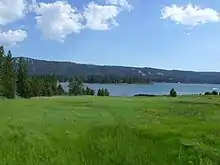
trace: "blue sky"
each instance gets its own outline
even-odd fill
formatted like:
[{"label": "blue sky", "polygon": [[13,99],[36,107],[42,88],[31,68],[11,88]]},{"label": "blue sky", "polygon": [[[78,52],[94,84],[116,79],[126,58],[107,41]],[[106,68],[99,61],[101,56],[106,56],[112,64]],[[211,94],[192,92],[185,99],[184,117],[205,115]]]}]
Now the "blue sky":
[{"label": "blue sky", "polygon": [[106,65],[118,65],[131,66],[152,67],[170,69],[192,70],[201,71],[220,71],[220,67],[219,63],[220,59],[220,0],[214,0],[210,1],[204,0],[169,0],[165,1],[159,0],[150,1],[144,0],[72,0],[65,1],[59,0],[39,0],[35,1],[15,0],[11,1],[7,0],[0,0],[0,44],[4,44],[7,49],[11,49],[14,56],[25,56],[33,58],[52,60],[68,61]]}]

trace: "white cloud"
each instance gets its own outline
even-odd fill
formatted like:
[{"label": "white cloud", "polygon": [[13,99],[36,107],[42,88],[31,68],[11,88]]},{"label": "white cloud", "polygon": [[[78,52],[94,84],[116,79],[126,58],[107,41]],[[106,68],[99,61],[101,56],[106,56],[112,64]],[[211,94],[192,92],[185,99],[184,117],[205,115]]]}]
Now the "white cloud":
[{"label": "white cloud", "polygon": [[7,30],[9,31],[5,32],[0,31],[0,45],[11,46],[13,46],[20,42],[22,42],[26,37],[27,39],[27,35],[26,31],[22,30],[18,30],[12,31],[14,30]]},{"label": "white cloud", "polygon": [[78,33],[84,28],[82,24],[81,25],[82,20],[82,16],[78,13],[77,13],[76,9],[71,7],[66,1],[57,1],[53,3],[40,3],[36,6],[35,11],[37,16],[35,17],[36,19],[38,28],[40,29],[45,37],[49,39],[58,41],[63,42],[67,35],[71,34],[72,33]]},{"label": "white cloud", "polygon": [[66,0],[62,1],[60,0],[53,3],[46,3],[42,2],[40,3],[36,3],[36,0],[32,0],[32,5],[30,6],[30,10],[34,11],[36,14],[37,27],[41,30],[45,38],[58,41],[63,42],[66,37],[67,36],[73,33],[79,33],[83,29],[87,28],[91,30],[108,30],[112,27],[118,26],[119,25],[115,19],[124,9],[130,11],[133,7],[125,0],[106,0],[106,5],[101,5],[94,2],[90,2],[84,9],[82,13],[77,12],[77,9],[70,6],[70,5]]},{"label": "white cloud", "polygon": [[92,30],[108,30],[112,27],[118,26],[119,25],[115,19],[120,13],[122,11],[125,9],[129,11],[133,8],[132,7],[126,0],[106,0],[106,4],[108,5],[101,5],[91,1],[85,9],[83,16],[85,17],[86,21],[86,28],[88,28]]},{"label": "white cloud", "polygon": [[29,8],[29,12],[30,12],[34,11],[37,6],[37,0],[32,0],[32,2],[33,3],[29,4],[28,8],[29,6],[28,10]]},{"label": "white cloud", "polygon": [[131,4],[127,3],[129,2],[125,0],[106,0],[106,4],[114,5],[124,8],[122,9],[126,9],[130,11],[132,8],[133,8]]},{"label": "white cloud", "polygon": [[120,13],[118,10],[117,6],[109,5],[100,5],[93,2],[90,2],[84,12],[84,16],[86,20],[86,28],[88,28],[92,30],[106,30],[110,29],[110,27],[118,26],[118,24],[115,19],[116,16]]},{"label": "white cloud", "polygon": [[220,16],[218,12],[211,8],[201,8],[197,6],[193,6],[192,4],[188,4],[186,7],[174,5],[165,7],[162,10],[162,19],[169,19],[177,23],[178,24],[180,24],[193,27],[198,25],[203,24],[210,22],[220,22]]},{"label": "white cloud", "polygon": [[13,22],[24,17],[26,10],[27,4],[26,0],[0,0],[0,25],[5,25],[9,23]]}]

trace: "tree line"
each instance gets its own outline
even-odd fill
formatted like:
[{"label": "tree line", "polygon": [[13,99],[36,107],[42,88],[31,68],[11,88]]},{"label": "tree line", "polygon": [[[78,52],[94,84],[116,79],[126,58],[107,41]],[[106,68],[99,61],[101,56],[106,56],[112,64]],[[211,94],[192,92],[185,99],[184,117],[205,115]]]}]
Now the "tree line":
[{"label": "tree line", "polygon": [[[98,74],[100,75],[93,75],[79,76],[75,76],[82,80],[84,83],[95,84],[93,83],[104,84],[116,84],[120,83],[131,84],[149,84],[153,82],[147,77],[144,77],[140,75],[138,76],[126,76],[108,75],[104,75]],[[62,82],[68,82],[71,77],[67,76],[60,75],[56,75],[57,79]]]},{"label": "tree line", "polygon": [[[20,57],[15,63],[13,59],[10,49],[6,54],[3,46],[0,46],[0,95],[4,97],[9,99],[13,99],[17,97],[24,98],[28,98],[40,96],[45,96],[68,95],[74,95],[72,96],[81,95],[95,95],[95,90],[91,89],[87,87],[85,88],[82,80],[78,78],[69,78],[69,91],[65,92],[62,86],[59,82],[57,77],[55,74],[44,76],[28,76],[28,66],[25,58]],[[102,96],[109,96],[109,93],[107,89],[104,89],[104,92],[100,93],[98,91],[97,95]]]}]

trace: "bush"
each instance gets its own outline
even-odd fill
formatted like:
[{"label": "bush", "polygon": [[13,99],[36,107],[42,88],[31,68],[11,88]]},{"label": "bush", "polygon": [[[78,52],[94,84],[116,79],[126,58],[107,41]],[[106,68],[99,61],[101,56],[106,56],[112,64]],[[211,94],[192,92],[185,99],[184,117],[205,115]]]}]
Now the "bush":
[{"label": "bush", "polygon": [[212,93],[210,94],[214,95],[218,95],[218,92],[216,91],[212,91]]},{"label": "bush", "polygon": [[177,92],[172,88],[170,91],[170,96],[172,97],[176,97],[177,96]]},{"label": "bush", "polygon": [[205,95],[211,95],[211,92],[205,92],[204,96]]}]

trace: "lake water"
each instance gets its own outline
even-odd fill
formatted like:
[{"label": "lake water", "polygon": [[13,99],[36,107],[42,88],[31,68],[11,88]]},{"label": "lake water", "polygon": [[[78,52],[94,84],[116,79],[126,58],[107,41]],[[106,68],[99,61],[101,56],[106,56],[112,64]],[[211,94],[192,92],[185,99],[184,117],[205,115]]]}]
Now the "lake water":
[{"label": "lake water", "polygon": [[[97,91],[100,88],[107,88],[112,96],[132,96],[136,94],[148,94],[161,95],[168,94],[172,87],[173,88],[177,91],[178,95],[198,94],[201,93],[210,92],[214,90],[220,92],[220,84],[186,84],[168,83],[156,83],[148,85],[126,84],[86,84],[84,85]],[[67,92],[68,90],[68,84],[66,83],[62,83],[62,85]]]}]

